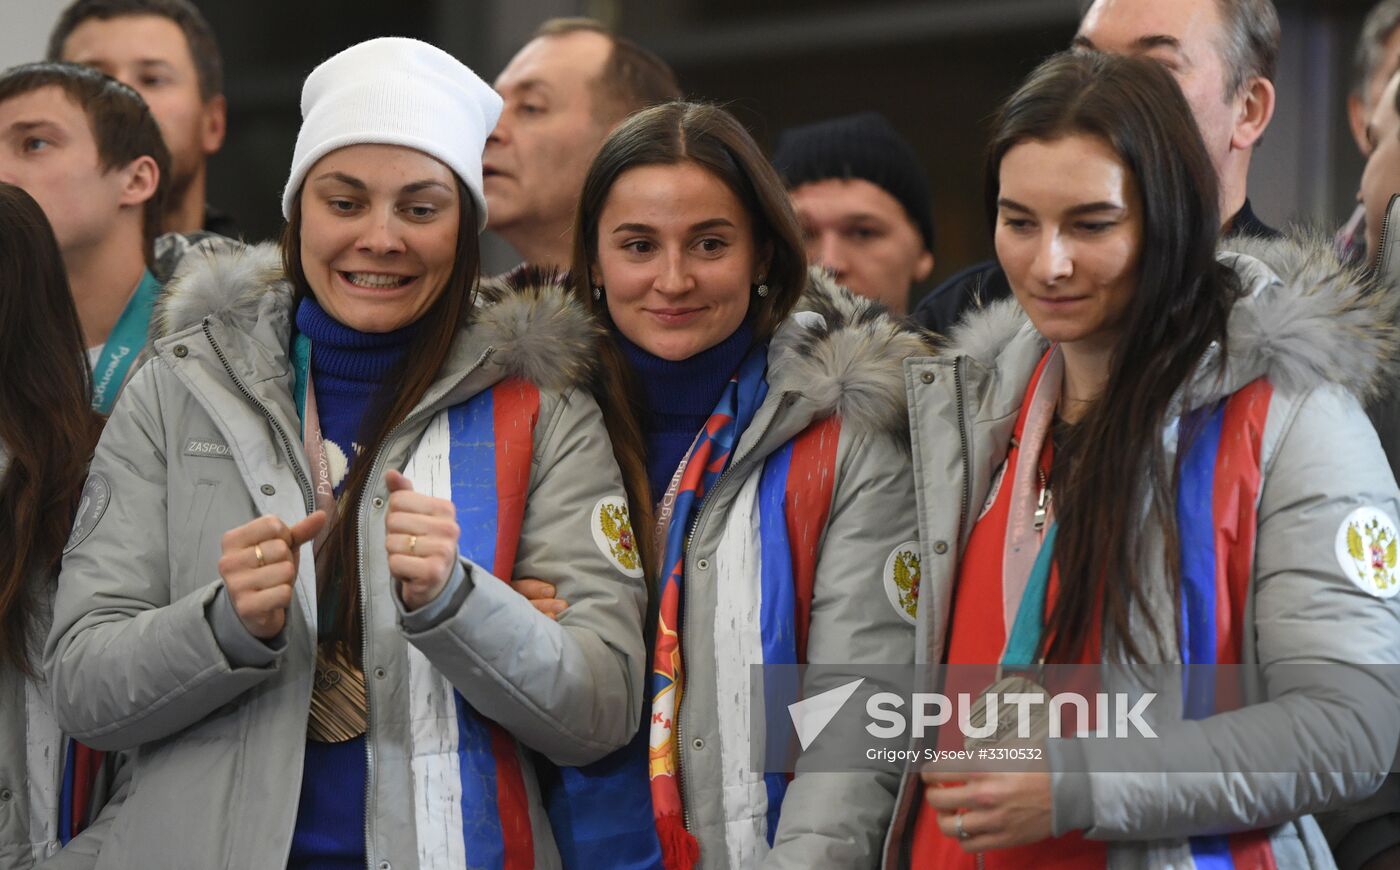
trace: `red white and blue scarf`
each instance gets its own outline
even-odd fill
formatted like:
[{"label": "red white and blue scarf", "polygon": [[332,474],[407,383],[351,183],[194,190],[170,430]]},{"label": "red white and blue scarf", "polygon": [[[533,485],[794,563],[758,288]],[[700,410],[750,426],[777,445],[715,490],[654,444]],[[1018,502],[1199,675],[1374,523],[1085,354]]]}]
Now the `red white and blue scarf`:
[{"label": "red white and blue scarf", "polygon": [[678,780],[679,760],[676,726],[683,690],[681,626],[687,540],[703,499],[727,469],[737,443],[768,393],[766,345],[751,349],[723,391],[715,409],[686,456],[665,535],[661,578],[658,590],[660,604],[650,687],[652,714],[649,727],[650,778],[654,815],[666,867],[675,870],[692,867],[698,858],[698,844],[685,828],[683,802]]},{"label": "red white and blue scarf", "polygon": [[[528,870],[535,865],[534,842],[520,751],[516,741],[501,727],[479,715],[415,647],[409,646],[409,697],[414,725],[410,756],[415,784],[412,810],[418,835],[418,858],[420,867],[481,867]],[[434,418],[404,472],[420,491],[454,501],[460,532],[460,553],[505,582],[513,575],[529,484],[534,432],[539,413],[539,391],[533,384],[513,377]]]}]

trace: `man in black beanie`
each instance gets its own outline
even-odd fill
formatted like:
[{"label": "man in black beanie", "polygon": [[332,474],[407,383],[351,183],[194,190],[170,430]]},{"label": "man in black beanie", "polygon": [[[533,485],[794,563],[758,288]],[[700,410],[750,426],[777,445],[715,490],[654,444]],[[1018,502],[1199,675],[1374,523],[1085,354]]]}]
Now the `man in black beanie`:
[{"label": "man in black beanie", "polygon": [[934,230],[928,180],[911,146],[878,113],[866,112],[790,129],[780,135],[773,161],[786,182],[805,237],[809,262],[830,269],[839,281],[857,293],[876,299],[898,315],[907,314],[911,285],[930,276],[934,265]]}]

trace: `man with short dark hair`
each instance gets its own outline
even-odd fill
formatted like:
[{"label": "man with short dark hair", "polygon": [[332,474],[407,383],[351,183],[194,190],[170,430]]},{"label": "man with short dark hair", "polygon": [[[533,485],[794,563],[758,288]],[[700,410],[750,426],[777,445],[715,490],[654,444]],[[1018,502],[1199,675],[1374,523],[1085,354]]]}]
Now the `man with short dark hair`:
[{"label": "man with short dark hair", "polygon": [[221,148],[227,128],[221,57],[212,30],[199,10],[187,0],[77,0],[64,10],[49,39],[48,58],[90,65],[128,85],[142,96],[159,124],[172,158],[170,190],[163,222],[164,231],[187,233],[203,229],[232,237],[238,234],[230,218],[206,205],[207,159]]},{"label": "man with short dark hair", "polygon": [[[1279,234],[1256,218],[1247,198],[1247,179],[1253,151],[1271,121],[1275,106],[1274,78],[1280,49],[1280,26],[1273,0],[1093,0],[1086,2],[1074,48],[1140,56],[1160,63],[1175,76],[1190,106],[1219,179],[1222,233],[1271,238]],[[1005,276],[994,262],[972,267],[947,280],[921,302],[915,316],[924,326],[943,333],[956,324],[968,306],[1011,295]]]},{"label": "man with short dark hair", "polygon": [[91,68],[67,63],[42,62],[17,66],[0,74],[0,180],[23,188],[37,201],[54,229],[94,370],[94,406],[107,413],[147,344],[150,321],[161,286],[192,239],[172,234],[158,238],[170,158],[156,123],[138,93]]},{"label": "man with short dark hair", "polygon": [[483,165],[485,190],[489,209],[489,227],[511,244],[527,264],[543,267],[566,267],[570,263],[574,213],[588,166],[613,128],[630,114],[649,105],[682,96],[673,72],[657,55],[587,19],[556,19],[546,22],[500,73],[494,85],[505,101],[504,111],[486,146]]},{"label": "man with short dark hair", "polygon": [[929,181],[911,145],[877,112],[863,112],[786,130],[780,135],[772,160],[787,185],[805,239],[809,262],[829,270],[837,281],[857,293],[879,301],[900,317],[908,312],[910,291],[914,283],[928,278],[934,266],[934,229]]}]

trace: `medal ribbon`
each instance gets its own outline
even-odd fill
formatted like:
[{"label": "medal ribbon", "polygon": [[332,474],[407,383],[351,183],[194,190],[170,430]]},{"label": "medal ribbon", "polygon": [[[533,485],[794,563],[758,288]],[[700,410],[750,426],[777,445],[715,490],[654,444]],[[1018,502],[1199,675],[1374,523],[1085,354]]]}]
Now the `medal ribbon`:
[{"label": "medal ribbon", "polygon": [[327,513],[327,522],[313,544],[313,553],[318,552],[336,518],[338,508],[321,430],[310,368],[311,342],[306,335],[298,333],[293,340],[292,354],[294,377],[294,395],[298,416],[302,426],[302,441],[314,479],[314,492],[316,508]]},{"label": "medal ribbon", "polygon": [[161,285],[147,269],[108,337],[94,369],[92,407],[102,414],[110,414],[119,392],[144,348],[148,335],[154,306]]}]

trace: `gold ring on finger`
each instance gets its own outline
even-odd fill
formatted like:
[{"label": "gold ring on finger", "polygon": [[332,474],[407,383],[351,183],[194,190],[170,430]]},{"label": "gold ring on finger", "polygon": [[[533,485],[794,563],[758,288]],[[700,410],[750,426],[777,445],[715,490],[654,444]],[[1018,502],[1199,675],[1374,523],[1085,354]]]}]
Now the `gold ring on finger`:
[{"label": "gold ring on finger", "polygon": [[259,568],[265,567],[266,563],[264,554],[259,544],[255,543],[253,550]]},{"label": "gold ring on finger", "polygon": [[409,534],[409,550],[410,554],[416,557],[416,549],[417,535]]}]

